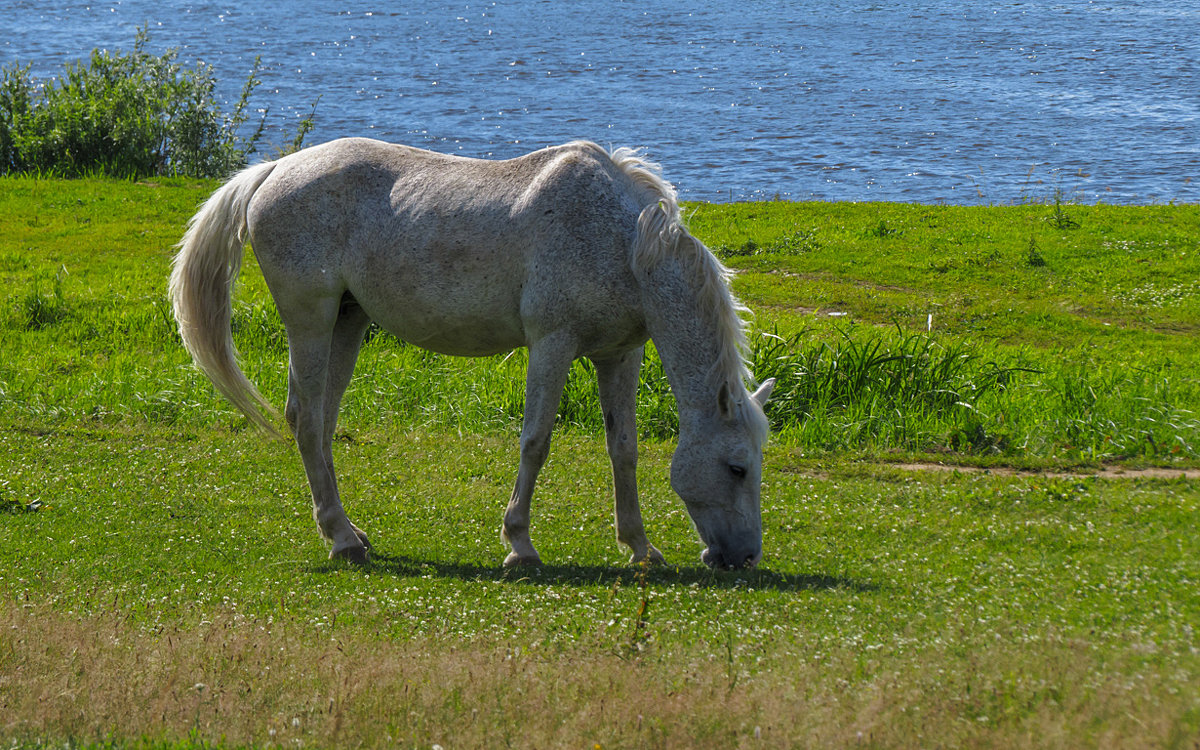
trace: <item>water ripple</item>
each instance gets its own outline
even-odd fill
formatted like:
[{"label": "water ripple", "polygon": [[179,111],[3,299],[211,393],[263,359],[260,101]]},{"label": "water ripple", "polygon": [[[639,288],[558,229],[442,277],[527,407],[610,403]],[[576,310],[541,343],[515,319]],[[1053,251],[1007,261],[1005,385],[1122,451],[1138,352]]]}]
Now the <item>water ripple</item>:
[{"label": "water ripple", "polygon": [[1077,199],[1113,202],[1200,201],[1200,99],[1194,84],[1200,60],[1200,13],[1191,2],[1024,2],[952,4],[895,1],[871,5],[835,0],[818,7],[777,0],[714,0],[688,12],[675,2],[409,2],[397,11],[376,3],[294,0],[284,15],[265,3],[164,0],[153,5],[125,0],[90,6],[17,0],[0,19],[0,61],[33,63],[36,75],[48,76],[94,47],[129,49],[138,25],[149,24],[153,48],[181,47],[185,57],[215,65],[226,98],[235,98],[256,54],[264,59],[260,101],[293,121],[322,96],[310,143],[347,135],[367,135],[475,156],[505,157],[575,137],[646,148],[688,198],[714,200],[769,198],[977,203],[1046,198],[1057,189]]}]

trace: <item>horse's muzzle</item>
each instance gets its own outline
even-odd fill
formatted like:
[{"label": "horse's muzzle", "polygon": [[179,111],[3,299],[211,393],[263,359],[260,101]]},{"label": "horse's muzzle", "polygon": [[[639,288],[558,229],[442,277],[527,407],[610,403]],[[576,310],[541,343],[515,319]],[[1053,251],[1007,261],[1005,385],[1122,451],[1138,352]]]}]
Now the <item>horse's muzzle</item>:
[{"label": "horse's muzzle", "polygon": [[727,570],[740,569],[752,569],[759,563],[762,557],[761,547],[752,550],[744,548],[732,551],[714,547],[710,547],[701,552],[701,560],[711,568]]}]

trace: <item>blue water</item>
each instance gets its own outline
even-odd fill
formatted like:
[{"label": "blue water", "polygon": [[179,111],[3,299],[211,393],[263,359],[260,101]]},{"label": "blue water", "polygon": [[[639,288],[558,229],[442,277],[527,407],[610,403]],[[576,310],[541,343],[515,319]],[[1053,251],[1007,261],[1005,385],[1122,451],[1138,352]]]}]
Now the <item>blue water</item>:
[{"label": "blue water", "polygon": [[1,0],[0,62],[33,63],[35,75],[47,77],[94,48],[130,49],[138,25],[148,24],[153,52],[177,46],[185,60],[212,63],[227,99],[235,99],[256,55],[262,55],[262,84],[253,101],[270,109],[271,137],[278,142],[320,96],[309,144],[349,135],[365,135],[473,156],[506,157],[573,138],[644,147],[687,198],[709,200],[769,198],[977,203],[1002,203],[1053,196],[1116,203],[1200,201],[1200,2],[1129,0],[1053,2],[797,2],[793,0],[708,0],[703,3],[596,0],[489,2],[294,0],[286,3],[123,0],[91,4]]}]

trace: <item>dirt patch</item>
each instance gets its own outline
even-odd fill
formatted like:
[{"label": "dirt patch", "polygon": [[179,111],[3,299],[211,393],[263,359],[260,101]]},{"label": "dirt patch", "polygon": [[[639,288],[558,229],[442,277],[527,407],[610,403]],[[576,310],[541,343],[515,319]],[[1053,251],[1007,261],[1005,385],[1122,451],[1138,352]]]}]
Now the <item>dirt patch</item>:
[{"label": "dirt patch", "polygon": [[790,271],[778,271],[777,274],[783,278],[798,279],[815,282],[831,282],[839,284],[847,284],[855,287],[877,291],[894,292],[907,294],[922,295],[927,294],[922,290],[905,286],[881,283],[866,279],[838,277],[827,273],[821,273]]},{"label": "dirt patch", "polygon": [[1067,471],[1026,470],[1009,467],[978,467],[951,465],[929,462],[886,463],[889,467],[910,471],[922,471],[976,473],[987,473],[1004,476],[1042,476],[1058,478],[1080,478],[1097,477],[1107,479],[1135,479],[1142,478],[1165,479],[1200,479],[1200,469],[1152,467],[1145,468],[1105,467]]},{"label": "dirt patch", "polygon": [[765,304],[767,305],[760,305],[758,309],[782,310],[801,315],[815,315],[820,317],[841,318],[847,318],[850,314],[847,312],[835,309],[797,305]]}]

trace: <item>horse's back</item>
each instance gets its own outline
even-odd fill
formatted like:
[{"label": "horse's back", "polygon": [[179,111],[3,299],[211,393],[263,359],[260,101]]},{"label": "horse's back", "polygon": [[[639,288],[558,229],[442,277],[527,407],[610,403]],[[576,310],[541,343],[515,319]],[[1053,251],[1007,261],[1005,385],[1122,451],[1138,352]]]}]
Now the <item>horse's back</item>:
[{"label": "horse's back", "polygon": [[[342,139],[283,158],[252,200],[247,216],[254,250],[282,313],[288,298],[351,295],[373,319],[401,338],[425,347],[456,354],[485,354],[525,345],[554,328],[575,325],[582,351],[625,346],[642,336],[635,283],[630,272],[629,249],[636,235],[637,197],[603,150],[589,143],[569,144],[502,161],[468,159],[365,139]],[[597,317],[607,317],[609,325],[598,325]]]}]

